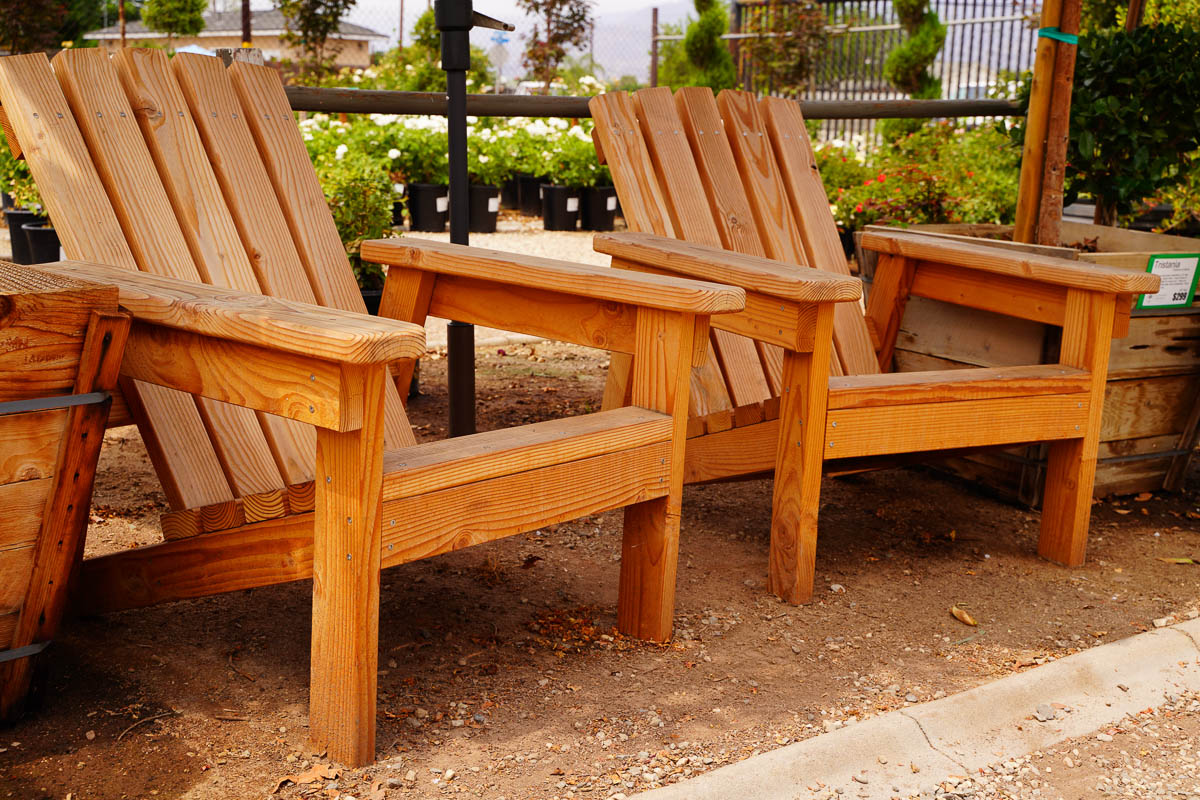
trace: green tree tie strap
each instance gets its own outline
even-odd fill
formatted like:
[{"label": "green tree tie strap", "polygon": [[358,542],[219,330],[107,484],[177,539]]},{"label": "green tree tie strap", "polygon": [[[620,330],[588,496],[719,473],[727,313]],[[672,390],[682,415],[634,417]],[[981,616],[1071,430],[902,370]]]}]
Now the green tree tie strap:
[{"label": "green tree tie strap", "polygon": [[1051,26],[1038,29],[1038,36],[1041,38],[1048,38],[1068,44],[1077,46],[1079,39],[1078,35],[1074,34],[1064,33],[1057,27]]}]

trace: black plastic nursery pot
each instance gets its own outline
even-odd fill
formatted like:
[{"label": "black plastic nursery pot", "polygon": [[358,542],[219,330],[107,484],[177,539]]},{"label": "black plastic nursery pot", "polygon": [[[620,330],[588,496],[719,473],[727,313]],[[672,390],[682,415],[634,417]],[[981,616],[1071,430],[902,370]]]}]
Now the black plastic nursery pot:
[{"label": "black plastic nursery pot", "polygon": [[24,209],[4,209],[4,214],[10,237],[12,261],[18,264],[28,265],[32,263],[28,237],[23,230],[23,224],[37,222],[45,222],[46,218],[34,212]]},{"label": "black plastic nursery pot", "polygon": [[14,201],[12,195],[7,192],[0,192],[0,206],[4,209],[9,209],[14,207]]},{"label": "black plastic nursery pot", "polygon": [[46,263],[60,260],[60,240],[56,230],[52,227],[48,221],[24,222],[22,229],[27,239],[32,264]]},{"label": "black plastic nursery pot", "polygon": [[597,186],[580,189],[580,228],[584,230],[599,231],[613,231],[617,205],[617,199],[614,186]]},{"label": "black plastic nursery pot", "polygon": [[495,186],[471,184],[469,188],[469,232],[480,233],[491,233],[496,231],[498,214],[501,201],[501,189]]},{"label": "black plastic nursery pot", "polygon": [[508,178],[501,187],[500,202],[501,208],[510,209],[514,210],[519,209],[519,191],[518,176],[526,173],[519,173]]},{"label": "black plastic nursery pot", "polygon": [[448,187],[444,185],[415,183],[407,185],[408,207],[411,222],[410,230],[425,232],[440,232],[445,230],[448,216]]},{"label": "black plastic nursery pot", "polygon": [[556,231],[576,230],[579,214],[579,189],[572,187],[567,187],[550,184],[542,184],[542,213],[545,230]]},{"label": "black plastic nursery pot", "polygon": [[524,214],[531,216],[537,216],[542,213],[541,187],[547,180],[544,176],[523,175],[517,177],[519,210]]},{"label": "black plastic nursery pot", "polygon": [[392,211],[392,226],[403,226],[404,208],[404,203],[400,201],[394,201]]}]

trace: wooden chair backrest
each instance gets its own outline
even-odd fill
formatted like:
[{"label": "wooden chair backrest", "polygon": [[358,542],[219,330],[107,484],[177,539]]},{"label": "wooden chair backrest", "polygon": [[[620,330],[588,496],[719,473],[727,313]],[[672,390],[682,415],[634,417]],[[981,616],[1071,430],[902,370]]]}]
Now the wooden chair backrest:
[{"label": "wooden chair backrest", "polygon": [[[726,90],[716,97],[705,87],[687,87],[674,93],[662,86],[633,93],[609,93],[591,100],[597,145],[612,172],[627,224],[634,230],[659,234],[834,272],[849,273],[798,103],[778,98],[757,99],[752,93]],[[708,404],[714,410],[758,401],[778,391],[781,359],[778,349],[731,334],[715,331],[714,346],[723,372],[725,395],[714,389],[722,384],[706,381]],[[857,304],[843,303],[836,310],[834,374],[871,374],[880,371],[861,309]]]},{"label": "wooden chair backrest", "polygon": [[[166,55],[153,49],[125,49],[110,57],[99,48],[60,51],[51,64],[42,53],[0,58],[0,103],[28,161],[67,258],[102,263],[293,300],[366,313],[357,285],[278,76],[272,68],[236,62],[227,70],[219,59],[191,54]],[[313,479],[316,437],[311,426],[151,385],[139,384],[127,393],[170,504],[176,509],[213,505],[248,495],[267,493]],[[414,442],[395,386],[388,386],[386,440],[393,448]]]}]

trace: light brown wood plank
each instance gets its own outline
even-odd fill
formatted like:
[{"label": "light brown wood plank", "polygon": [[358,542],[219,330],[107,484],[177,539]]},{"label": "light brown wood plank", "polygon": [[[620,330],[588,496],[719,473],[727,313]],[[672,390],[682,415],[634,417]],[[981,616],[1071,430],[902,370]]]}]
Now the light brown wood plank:
[{"label": "light brown wood plank", "polygon": [[642,273],[629,273],[608,268],[474,247],[467,247],[441,242],[405,237],[400,239],[366,241],[362,247],[363,258],[372,262],[419,269],[458,277],[480,279],[522,287],[535,286],[542,289],[606,301],[629,303],[652,308],[700,314],[715,314],[740,311],[744,304],[744,292],[738,288],[700,281]]},{"label": "light brown wood plank", "polygon": [[[23,546],[0,550],[0,616],[13,615],[13,630],[28,588],[29,576],[32,569],[33,557],[33,548],[31,543]],[[8,640],[11,641],[12,631],[8,632]]]},{"label": "light brown wood plank", "polygon": [[[660,444],[497,478],[473,485],[468,492],[456,487],[437,494],[385,503],[383,511],[383,566],[391,566],[655,497],[666,491],[668,445]],[[312,576],[313,516],[310,512],[249,525],[233,531],[206,534],[85,560],[81,574],[79,600],[96,614],[304,579]],[[415,507],[423,513],[431,506],[444,509],[431,518],[413,519]]]},{"label": "light brown wood plank", "polygon": [[732,477],[770,473],[775,466],[778,439],[780,431],[779,418],[755,425],[739,428],[728,427],[715,429],[710,425],[707,435],[688,440],[685,464],[685,483],[699,483],[720,480]]},{"label": "light brown wood plank", "polygon": [[[318,429],[313,554],[313,581],[309,739],[316,748],[327,749],[330,759],[355,767],[374,762],[378,648],[382,463],[384,444],[383,407],[388,375],[385,364],[351,368],[364,404],[363,429],[343,432]],[[414,514],[411,521],[423,527],[422,514]]]},{"label": "light brown wood plank", "polygon": [[589,99],[589,109],[596,124],[592,138],[598,142],[612,173],[613,181],[622,200],[622,212],[630,229],[667,236],[676,236],[669,217],[667,202],[656,179],[655,169],[646,144],[642,136],[631,96],[624,92],[610,92]]},{"label": "light brown wood plank", "polygon": [[1042,557],[1071,567],[1083,564],[1091,510],[1091,504],[1105,388],[1105,372],[1109,357],[1115,313],[1114,295],[1073,289],[1068,292],[1060,358],[1063,363],[1091,372],[1090,397],[1082,431],[1069,441],[1051,443],[1047,459],[1043,509],[1038,550]]},{"label": "light brown wood plank", "polygon": [[0,416],[0,485],[51,477],[56,462],[67,415],[67,409]]},{"label": "light brown wood plank", "polygon": [[825,459],[848,458],[930,450],[1044,441],[1077,437],[1088,419],[1089,407],[1086,395],[1076,394],[933,403],[914,405],[838,409],[828,412],[825,425]]},{"label": "light brown wood plank", "polygon": [[831,378],[829,382],[829,409],[894,406],[934,402],[948,402],[1054,394],[1085,393],[1090,391],[1092,376],[1083,370],[1058,364],[1044,365],[898,373],[867,376],[850,376]]},{"label": "light brown wood plank", "polygon": [[538,288],[536,284],[519,288],[482,279],[444,275],[438,277],[429,305],[430,313],[435,316],[622,353],[632,353],[634,348],[634,328],[637,308],[629,303],[609,302]]},{"label": "light brown wood plank", "polygon": [[420,356],[424,351],[424,329],[408,323],[357,314],[163,276],[135,274],[96,264],[58,262],[41,267],[57,273],[81,275],[119,285],[121,306],[137,320],[250,345],[262,345],[281,352],[323,360],[357,364],[381,363],[399,358]]},{"label": "light brown wood plank", "polygon": [[886,371],[891,368],[896,340],[901,327],[910,292],[915,270],[911,262],[905,259],[885,254],[879,258],[868,304],[866,319],[873,324],[878,333],[877,360],[880,370]]},{"label": "light brown wood plank", "polygon": [[1018,252],[1011,252],[967,242],[923,237],[916,233],[889,231],[872,231],[863,234],[862,244],[864,248],[920,260],[952,265],[988,273],[1026,279],[1051,285],[1114,293],[1137,293],[1158,291],[1157,276],[1120,268]]},{"label": "light brown wood plank", "polygon": [[553,420],[419,445],[385,454],[383,498],[387,501],[453,487],[467,483],[666,441],[671,437],[672,419],[664,414],[635,406],[581,416]]},{"label": "light brown wood plank", "polygon": [[5,509],[0,524],[0,551],[28,547],[32,546],[41,528],[45,506],[53,481],[51,477],[0,485],[0,509]]},{"label": "light brown wood plank", "polygon": [[1061,325],[1065,311],[1066,289],[1058,286],[1022,280],[1004,275],[984,273],[972,273],[965,269],[934,262],[917,262],[910,292],[914,295],[1043,323]]},{"label": "light brown wood plank", "polygon": [[[139,268],[72,114],[72,110],[43,53],[0,60],[0,100],[21,140],[41,142],[39,147],[26,154],[29,166],[42,191],[45,204],[55,223],[66,255],[135,270]],[[215,502],[232,496],[227,479],[203,426],[193,398],[158,387],[130,387],[137,396],[128,399],[142,409],[150,430],[161,428],[144,438],[169,502],[176,508]]]},{"label": "light brown wood plank", "polygon": [[[286,96],[278,72],[270,67],[234,61],[228,70],[238,100],[284,216],[292,239],[319,305],[365,315],[365,305]],[[396,387],[392,385],[385,392],[385,441],[388,448],[409,446],[416,443]]]}]

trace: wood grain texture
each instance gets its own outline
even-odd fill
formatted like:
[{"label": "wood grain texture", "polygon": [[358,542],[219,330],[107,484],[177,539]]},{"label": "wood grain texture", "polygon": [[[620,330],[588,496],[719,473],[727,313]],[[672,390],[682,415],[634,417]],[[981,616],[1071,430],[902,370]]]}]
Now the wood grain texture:
[{"label": "wood grain texture", "polygon": [[637,307],[628,303],[608,301],[530,286],[518,287],[485,279],[444,275],[438,277],[430,302],[430,312],[435,316],[607,350],[619,353],[632,353],[634,349],[634,329]]},{"label": "wood grain texture", "polygon": [[970,400],[909,405],[838,409],[828,411],[825,428],[825,459],[849,458],[931,450],[1077,438],[1087,419],[1090,407],[1085,394],[1074,394]]},{"label": "wood grain texture", "polygon": [[632,98],[626,92],[611,92],[589,99],[589,109],[596,124],[592,138],[598,141],[612,175],[614,184],[622,201],[622,212],[631,230],[670,236],[676,235],[669,217],[666,200],[656,179],[654,165],[642,136]]},{"label": "wood grain texture", "polygon": [[[70,407],[42,523],[33,547],[33,561],[28,580],[28,588],[10,642],[12,648],[49,640],[56,634],[68,599],[68,580],[82,558],[84,538],[89,516],[92,490],[109,404],[107,400],[102,403]],[[106,390],[115,386],[129,323],[128,316],[110,312],[92,311],[72,393],[78,394]],[[32,674],[33,662],[28,658],[0,663],[0,719],[11,719],[23,705]]]},{"label": "wood grain texture", "polygon": [[[380,303],[379,317],[409,322],[424,327],[427,317],[434,286],[437,278],[434,274],[392,266],[388,271]],[[407,398],[417,360],[413,358],[399,360],[391,365],[394,380],[402,398]]]},{"label": "wood grain texture", "polygon": [[[238,261],[212,242],[213,220],[225,212],[219,197],[193,189],[184,171],[200,167],[212,174],[188,117],[178,118],[167,85],[174,87],[164,53],[141,49],[138,55],[124,53],[111,61],[104,51],[55,59],[55,69],[89,147],[140,269],[189,280],[213,280],[236,287]],[[262,491],[284,485],[259,422],[251,411],[204,400],[197,402],[217,456],[235,493]]]},{"label": "wood grain texture", "polygon": [[817,529],[825,434],[816,423],[825,417],[829,385],[828,367],[832,353],[833,309],[823,305],[815,322],[814,349],[808,353],[785,352],[773,492],[768,577],[769,590],[786,602],[803,603],[811,599],[814,579]]},{"label": "wood grain texture", "polygon": [[350,364],[375,364],[405,357],[417,357],[424,352],[424,329],[407,323],[284,300],[162,276],[134,274],[101,265],[76,262],[61,262],[40,267],[56,273],[80,275],[119,286],[121,307],[140,321],[251,345],[264,345],[285,353]]},{"label": "wood grain texture", "polygon": [[559,419],[422,444],[385,454],[383,496],[385,502],[500,476],[667,441],[673,436],[671,416],[637,407],[629,407],[575,417]]},{"label": "wood grain texture", "polygon": [[1060,286],[1024,280],[1005,275],[988,273],[973,273],[966,269],[938,262],[921,261],[913,265],[914,273],[910,290],[912,296],[923,297],[1018,318],[1060,326],[1064,318],[1067,289]]},{"label": "wood grain texture", "polygon": [[67,409],[7,415],[0,416],[0,485],[50,477],[55,465],[67,415]]},{"label": "wood grain texture", "polygon": [[924,237],[914,233],[891,231],[870,231],[863,234],[862,247],[875,251],[1033,281],[1058,286],[1122,294],[1135,294],[1158,291],[1159,278],[1148,273],[1021,252],[1007,251],[963,241]]},{"label": "wood grain texture", "polygon": [[899,333],[915,275],[915,268],[910,260],[885,254],[879,257],[865,318],[872,323],[878,334],[877,359],[880,370],[885,372],[891,369],[896,341]]},{"label": "wood grain texture", "polygon": [[[383,504],[382,564],[392,566],[660,496],[666,491],[668,444],[663,443],[487,480],[464,489],[460,488]],[[313,513],[307,512],[244,526],[236,530],[200,535],[85,560],[81,573],[79,600],[96,614],[310,578],[313,570]]]},{"label": "wood grain texture", "polygon": [[[318,303],[328,308],[362,314],[367,313],[358,286],[289,104],[278,71],[268,67],[235,60],[227,70],[240,106],[284,216],[293,242]],[[388,448],[411,446],[415,440],[396,387],[392,383],[385,393],[385,442]]]},{"label": "wood grain texture", "polygon": [[418,496],[385,502],[383,512],[383,563],[386,567],[444,553],[591,514],[640,503],[663,496],[668,490],[670,443],[663,442],[524,471]]},{"label": "wood grain texture", "polygon": [[[139,268],[94,164],[66,97],[43,53],[0,59],[0,98],[20,139],[39,142],[39,146],[25,154],[68,257],[93,260],[131,270]],[[139,406],[147,423],[143,437],[170,504],[176,508],[215,502],[233,496],[192,397],[156,387],[131,386],[130,403]]]},{"label": "wood grain texture", "polygon": [[238,343],[139,322],[135,324],[122,366],[122,374],[140,380],[333,430],[350,430],[361,418],[361,409],[346,406],[341,371],[336,363],[280,353],[270,348]]},{"label": "wood grain texture", "polygon": [[384,447],[383,406],[388,373],[384,364],[352,368],[365,404],[362,429],[342,433],[318,429],[313,547],[313,590],[309,738],[313,745],[328,752],[330,758],[353,767],[374,761],[380,577],[382,460]]},{"label": "wood grain texture", "polygon": [[933,402],[949,402],[995,398],[1089,393],[1092,382],[1091,374],[1083,370],[1059,364],[1046,365],[892,373],[883,375],[838,377],[829,379],[829,409],[895,406]]},{"label": "wood grain texture", "polygon": [[663,463],[668,467],[667,496],[629,506],[625,510],[618,608],[618,625],[623,633],[657,641],[669,640],[673,625],[674,603],[690,377],[689,358],[697,328],[691,316],[644,308],[639,310],[637,325],[637,348],[633,365],[632,398],[634,405],[672,415],[672,429],[669,454]]},{"label": "wood grain texture", "polygon": [[1051,443],[1047,457],[1046,478],[1038,551],[1043,558],[1069,566],[1080,566],[1084,561],[1090,516],[1097,455],[1115,308],[1115,295],[1071,290],[1068,294],[1060,357],[1062,363],[1087,371],[1091,377],[1086,417],[1082,421],[1082,428],[1070,441]]},{"label": "wood grain texture", "polygon": [[711,314],[739,311],[744,305],[744,292],[738,288],[707,282],[614,270],[603,267],[406,237],[394,240],[373,240],[362,243],[363,259],[376,263],[414,268],[446,275],[481,279],[523,287],[534,286],[544,290],[608,301],[628,303],[671,311]]},{"label": "wood grain texture", "polygon": [[618,260],[656,267],[678,275],[738,286],[760,293],[797,302],[846,302],[861,299],[862,285],[858,279],[815,270],[799,270],[793,265],[767,258],[700,244],[643,233],[599,233],[593,237],[593,248]]},{"label": "wood grain texture", "polygon": [[[779,418],[754,425],[738,428],[710,424],[706,435],[688,440],[684,474],[686,483],[701,483],[754,475],[769,475],[776,465],[776,460],[780,429]],[[709,416],[709,422],[716,417]]]}]

